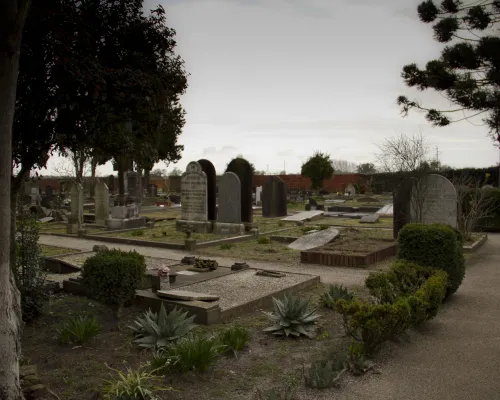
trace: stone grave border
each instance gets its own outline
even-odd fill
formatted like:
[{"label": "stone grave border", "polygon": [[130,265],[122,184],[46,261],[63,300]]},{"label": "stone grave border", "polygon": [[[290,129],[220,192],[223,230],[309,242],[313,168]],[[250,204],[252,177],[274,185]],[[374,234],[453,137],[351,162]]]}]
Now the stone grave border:
[{"label": "stone grave border", "polygon": [[[273,297],[281,298],[286,294],[295,294],[303,290],[320,283],[320,277],[306,274],[296,273],[292,273],[295,275],[303,275],[310,276],[310,279],[269,294],[243,304],[222,311],[219,305],[208,302],[196,301],[191,301],[171,300],[159,297],[154,293],[147,290],[140,290],[136,291],[135,305],[143,309],[150,309],[157,312],[162,302],[169,311],[176,307],[195,315],[195,323],[206,325],[217,324],[223,322],[227,322],[236,317],[259,309],[272,307],[273,301]],[[258,269],[250,268],[250,270],[258,271]],[[235,274],[241,271],[234,271]]]},{"label": "stone grave border", "polygon": [[464,253],[469,253],[477,251],[480,248],[485,244],[488,239],[488,235],[486,234],[480,234],[481,237],[470,245],[464,245],[463,248]]},{"label": "stone grave border", "polygon": [[398,245],[396,241],[373,252],[362,255],[346,255],[334,250],[326,250],[321,247],[305,251],[301,251],[301,263],[308,264],[316,264],[330,266],[361,267],[368,266],[384,260],[397,254]]}]

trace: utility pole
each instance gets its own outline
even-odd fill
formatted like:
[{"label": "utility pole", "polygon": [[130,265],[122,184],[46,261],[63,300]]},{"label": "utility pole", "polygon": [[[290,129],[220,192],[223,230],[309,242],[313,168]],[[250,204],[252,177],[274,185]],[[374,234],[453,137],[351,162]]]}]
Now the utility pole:
[{"label": "utility pole", "polygon": [[436,164],[438,172],[439,172],[440,168],[439,153],[440,153],[437,145],[436,148]]}]

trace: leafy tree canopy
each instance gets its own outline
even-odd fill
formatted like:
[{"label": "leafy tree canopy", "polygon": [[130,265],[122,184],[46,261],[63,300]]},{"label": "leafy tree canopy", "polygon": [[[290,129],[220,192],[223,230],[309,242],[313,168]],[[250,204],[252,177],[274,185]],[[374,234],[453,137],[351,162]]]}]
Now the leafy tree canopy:
[{"label": "leafy tree canopy", "polygon": [[363,163],[357,166],[357,172],[363,174],[373,174],[377,172],[377,170],[374,164],[372,163]]},{"label": "leafy tree canopy", "polygon": [[334,172],[334,168],[332,166],[332,161],[329,154],[316,151],[306,162],[302,164],[301,171],[301,175],[305,176],[311,179],[313,189],[320,189],[322,186],[323,180],[331,178]]},{"label": "leafy tree canopy", "polygon": [[15,117],[13,163],[28,170],[35,166],[44,167],[49,149],[57,149],[63,153],[70,152],[82,157],[133,159],[139,164],[150,168],[159,160],[177,161],[183,148],[176,143],[186,120],[179,99],[187,87],[187,78],[182,59],[175,54],[175,31],[167,27],[164,9],[160,5],[147,16],[143,15],[142,0],[48,0],[42,4],[36,1],[30,10],[23,39]]},{"label": "leafy tree canopy", "polygon": [[449,110],[439,110],[432,108],[426,108],[414,100],[410,100],[405,96],[399,96],[397,100],[405,116],[413,108],[425,111],[427,120],[436,126],[446,126],[455,121],[459,121],[477,115],[481,115],[493,138],[500,142],[500,38],[497,31],[492,29],[500,20],[500,1],[477,1],[465,3],[459,0],[444,0],[438,5],[432,0],[426,0],[418,6],[418,16],[423,23],[433,23],[434,39],[441,43],[451,43],[443,49],[439,59],[429,61],[422,70],[415,63],[404,66],[402,76],[406,84],[419,90],[435,89],[457,106]]}]

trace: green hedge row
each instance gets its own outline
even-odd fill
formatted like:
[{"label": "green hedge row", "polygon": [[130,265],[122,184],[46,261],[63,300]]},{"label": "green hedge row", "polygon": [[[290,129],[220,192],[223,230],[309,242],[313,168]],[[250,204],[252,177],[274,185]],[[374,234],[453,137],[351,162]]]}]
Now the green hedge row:
[{"label": "green hedge row", "polygon": [[346,333],[362,344],[365,352],[370,355],[375,351],[386,341],[402,333],[412,325],[416,325],[435,316],[446,295],[448,275],[445,271],[423,267],[406,261],[402,260],[396,262],[388,272],[376,273],[371,273],[365,282],[371,294],[377,298],[378,302],[374,304],[362,299],[346,300],[339,300],[336,304],[336,309],[343,317]]},{"label": "green hedge row", "polygon": [[86,260],[82,269],[82,276],[83,284],[89,296],[108,304],[112,304],[121,307],[130,303],[133,299],[135,295],[135,291],[140,288],[144,276],[146,272],[146,265],[144,256],[136,252],[126,252],[114,249],[100,252]]},{"label": "green hedge row", "polygon": [[465,274],[465,264],[462,247],[463,241],[460,232],[447,225],[439,224],[408,224],[399,232],[398,239],[398,258],[406,260],[426,267],[430,267],[446,271],[449,277],[447,292],[447,297],[455,292],[463,281]]}]

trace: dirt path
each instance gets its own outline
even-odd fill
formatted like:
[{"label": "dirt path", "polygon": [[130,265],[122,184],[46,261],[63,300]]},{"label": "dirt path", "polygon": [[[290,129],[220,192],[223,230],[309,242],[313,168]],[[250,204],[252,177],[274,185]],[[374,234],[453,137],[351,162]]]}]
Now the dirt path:
[{"label": "dirt path", "polygon": [[341,392],[338,398],[346,400],[500,400],[500,382],[498,375],[500,368],[500,235],[489,235],[489,240],[470,261],[464,282],[459,290],[443,308],[436,319],[428,323],[418,332],[412,332],[406,341],[388,346],[378,365],[381,374],[367,377],[350,383]]},{"label": "dirt path", "polygon": [[[274,270],[287,272],[306,273],[312,275],[320,276],[323,283],[340,283],[347,286],[352,286],[363,285],[365,278],[368,276],[369,270],[338,267],[331,267],[314,265],[294,264],[288,264],[249,260],[248,263],[252,268],[270,270]],[[110,248],[115,248],[127,251],[134,250],[146,256],[166,258],[176,260],[181,260],[189,252],[168,249],[164,249],[102,242],[91,240],[45,235],[41,234],[39,241],[40,244],[70,248],[85,251],[90,251],[95,244],[102,244],[106,245]],[[209,256],[223,266],[231,266],[234,262],[243,260],[221,257],[217,257]]]}]

